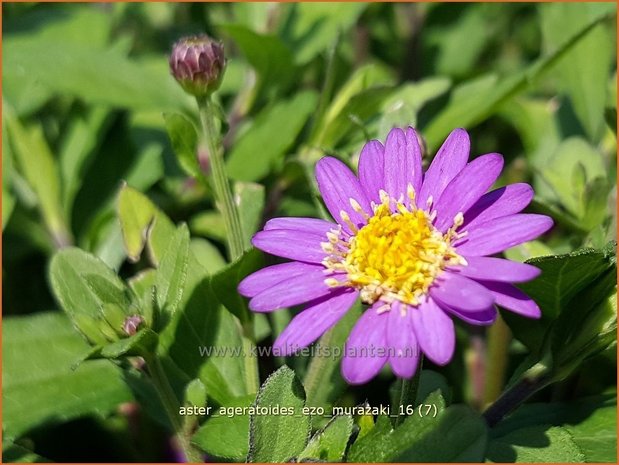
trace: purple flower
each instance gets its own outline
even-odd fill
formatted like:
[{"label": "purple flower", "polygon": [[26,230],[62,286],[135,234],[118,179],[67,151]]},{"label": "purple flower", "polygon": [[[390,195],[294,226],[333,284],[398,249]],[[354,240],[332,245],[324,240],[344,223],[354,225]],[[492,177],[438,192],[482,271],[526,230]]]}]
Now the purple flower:
[{"label": "purple flower", "polygon": [[297,315],[275,341],[274,348],[288,355],[312,343],[341,319],[359,296],[368,307],[356,323],[347,340],[342,367],[343,376],[351,384],[366,383],[388,362],[396,376],[408,378],[415,373],[421,351],[434,363],[445,366],[452,358],[455,346],[454,316],[474,325],[490,325],[497,316],[496,305],[530,318],[539,318],[541,314],[536,303],[511,283],[528,281],[539,275],[539,269],[529,265],[489,256],[535,238],[550,229],[553,223],[548,216],[518,213],[533,199],[533,190],[527,183],[512,184],[486,193],[501,173],[504,158],[496,153],[483,155],[468,163],[470,144],[468,134],[462,129],[455,129],[443,144],[426,172],[422,172],[421,153],[415,129],[390,131],[384,146],[378,141],[369,141],[361,151],[357,177],[342,162],[330,157],[321,158],[316,167],[316,179],[325,204],[337,223],[311,218],[274,218],[253,239],[253,244],[261,250],[294,261],[264,268],[243,280],[238,287],[240,294],[251,298],[249,305],[254,312],[266,312],[306,303],[305,309]]}]

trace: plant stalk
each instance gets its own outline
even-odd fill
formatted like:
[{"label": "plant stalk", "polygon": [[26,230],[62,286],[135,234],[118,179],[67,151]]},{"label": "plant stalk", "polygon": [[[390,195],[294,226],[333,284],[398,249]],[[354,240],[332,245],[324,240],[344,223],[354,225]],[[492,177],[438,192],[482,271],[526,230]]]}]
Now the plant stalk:
[{"label": "plant stalk", "polygon": [[203,462],[203,455],[191,444],[188,432],[184,426],[179,413],[180,403],[169,382],[165,372],[158,357],[152,355],[145,358],[148,369],[155,388],[159,395],[167,415],[187,461],[193,463],[199,463]]},{"label": "plant stalk", "polygon": [[488,330],[487,359],[485,364],[486,368],[486,373],[483,400],[482,404],[485,406],[495,401],[499,396],[504,388],[505,376],[508,358],[508,351],[511,338],[511,334],[509,328],[499,315],[496,321]]},{"label": "plant stalk", "polygon": [[[227,234],[226,234],[230,255],[232,260],[238,259],[249,245],[246,241],[242,229],[238,208],[235,202],[226,171],[223,153],[223,147],[218,122],[217,109],[208,95],[207,97],[197,99],[203,134],[209,153],[209,159],[212,172],[213,188],[218,207],[223,216]],[[251,355],[252,350],[255,340],[253,322],[242,322],[243,345],[246,387],[253,392],[257,392],[259,385],[258,363],[256,358]]]},{"label": "plant stalk", "polygon": [[408,406],[416,406],[415,402],[418,390],[423,360],[423,355],[420,355],[420,357],[417,368],[414,375],[409,379],[405,378],[401,378],[398,399],[398,415],[394,422],[394,426],[399,426],[405,419],[407,415],[399,413],[402,408],[405,413]]},{"label": "plant stalk", "polygon": [[[244,331],[244,336],[242,339],[242,345],[244,357],[245,381],[249,393],[257,393],[260,387],[257,358],[252,355],[255,344],[254,340],[255,336],[252,329],[252,332]],[[247,324],[243,327],[246,328]]]},{"label": "plant stalk", "polygon": [[227,176],[223,154],[223,148],[217,118],[217,111],[210,97],[197,98],[203,135],[206,142],[209,154],[209,160],[212,172],[213,185],[216,201],[223,217],[226,229],[226,234],[230,256],[234,260],[241,256],[245,247],[245,243],[239,214]]},{"label": "plant stalk", "polygon": [[500,421],[508,414],[514,410],[531,396],[541,389],[549,385],[552,381],[552,377],[548,374],[544,374],[537,378],[523,378],[500,396],[483,414],[483,416],[489,426],[492,427]]}]

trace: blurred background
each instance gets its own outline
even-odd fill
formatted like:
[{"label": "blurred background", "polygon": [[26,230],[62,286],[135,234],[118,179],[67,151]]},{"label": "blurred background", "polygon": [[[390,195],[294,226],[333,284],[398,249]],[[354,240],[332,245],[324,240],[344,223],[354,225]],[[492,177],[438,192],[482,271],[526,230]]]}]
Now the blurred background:
[{"label": "blurred background", "polygon": [[[77,405],[63,396],[63,383],[76,381],[67,367],[85,344],[65,322],[13,318],[57,309],[47,278],[49,259],[57,249],[74,244],[97,255],[127,279],[144,265],[127,262],[114,204],[122,181],[145,194],[175,222],[186,221],[202,260],[213,273],[225,264],[224,226],[208,191],[194,179],[195,167],[172,148],[164,115],[180,112],[195,120],[195,107],[169,74],[167,56],[175,39],[204,31],[224,42],[229,63],[217,98],[227,116],[225,142],[229,176],[246,186],[251,227],[257,229],[272,216],[319,216],[309,175],[316,160],[328,153],[353,165],[365,140],[384,137],[392,126],[416,125],[424,137],[426,164],[452,128],[465,127],[470,131],[473,155],[500,151],[507,165],[499,184],[523,181],[534,185],[537,197],[529,210],[551,215],[557,224],[551,235],[508,251],[507,256],[514,260],[573,251],[581,247],[601,248],[616,237],[616,13],[615,3],[397,4],[367,3],[246,4],[138,3],[73,4],[3,3],[2,209],[3,403],[3,429],[16,455],[24,446],[54,461],[158,461],[172,459],[160,425],[136,410],[132,394],[120,380],[106,383],[104,399],[94,372],[78,380],[92,397]],[[488,338],[485,329],[458,328],[463,342],[453,363],[442,369],[432,366],[453,388],[453,398],[480,408],[494,398],[527,351],[502,322],[493,337],[502,338],[510,353],[494,375],[501,381],[489,387],[478,372]],[[616,391],[616,355],[614,347],[596,356],[564,382],[538,394],[540,400],[562,401]],[[347,390],[348,402],[388,402],[388,374],[365,386]],[[281,328],[289,315],[269,324],[257,322],[264,346],[274,339],[269,328]],[[199,169],[208,172],[208,154],[198,148]],[[266,360],[260,370],[267,375],[282,361]],[[302,372],[307,361],[291,361]]]}]

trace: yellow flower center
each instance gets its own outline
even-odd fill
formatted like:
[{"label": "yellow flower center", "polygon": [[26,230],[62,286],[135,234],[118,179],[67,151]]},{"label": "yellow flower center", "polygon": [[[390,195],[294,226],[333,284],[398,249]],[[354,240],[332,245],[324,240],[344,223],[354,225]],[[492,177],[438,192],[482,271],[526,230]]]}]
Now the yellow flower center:
[{"label": "yellow flower center", "polygon": [[[427,293],[436,278],[446,267],[466,263],[455,251],[452,242],[463,235],[455,232],[462,223],[462,214],[458,214],[454,220],[454,226],[444,235],[431,224],[435,215],[414,207],[407,207],[401,200],[395,201],[381,191],[381,204],[373,205],[373,213],[371,217],[365,214],[368,223],[360,229],[351,224],[346,213],[342,212],[342,217],[349,225],[354,234],[348,237],[339,229],[328,234],[329,243],[323,243],[323,249],[329,254],[323,263],[330,271],[346,273],[346,281],[327,278],[325,282],[331,286],[346,286],[358,288],[363,302],[371,304],[380,299],[388,304],[396,300],[412,305],[418,305],[420,297]],[[357,202],[350,200],[353,208],[363,214]],[[410,187],[409,196],[414,206],[414,192]]]}]

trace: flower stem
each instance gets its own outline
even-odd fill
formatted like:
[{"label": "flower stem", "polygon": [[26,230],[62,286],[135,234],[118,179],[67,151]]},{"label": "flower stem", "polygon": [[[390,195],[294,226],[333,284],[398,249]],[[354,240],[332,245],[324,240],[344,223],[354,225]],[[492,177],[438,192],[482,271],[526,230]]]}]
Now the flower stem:
[{"label": "flower stem", "polygon": [[482,404],[485,406],[495,401],[499,396],[504,386],[506,369],[508,358],[508,351],[511,338],[511,334],[509,328],[499,315],[495,323],[490,328],[488,334],[486,373],[483,400]]},{"label": "flower stem", "polygon": [[[197,99],[203,133],[207,146],[212,174],[214,192],[218,207],[224,219],[229,250],[232,260],[238,259],[249,245],[244,236],[237,206],[234,200],[227,174],[223,154],[223,147],[218,122],[217,109],[208,95],[207,97]],[[259,387],[258,362],[251,354],[255,339],[252,321],[242,322],[243,347],[246,385],[250,392],[257,392]]]},{"label": "flower stem", "polygon": [[244,354],[245,382],[249,393],[257,393],[260,387],[260,382],[258,370],[258,362],[256,357],[252,355],[255,344],[254,340],[255,338],[253,331],[249,332],[245,330],[242,340],[243,354]]},{"label": "flower stem", "polygon": [[217,117],[217,110],[209,96],[197,99],[203,134],[208,148],[210,165],[212,169],[213,185],[216,201],[223,217],[226,229],[226,234],[230,255],[233,261],[241,256],[245,247],[245,242],[238,209],[235,203],[226,172],[222,144]]},{"label": "flower stem", "polygon": [[184,426],[179,413],[180,403],[169,382],[160,360],[157,356],[152,355],[144,357],[154,386],[159,395],[167,415],[187,461],[193,463],[199,463],[203,462],[202,454],[192,446],[188,432]]},{"label": "flower stem", "polygon": [[418,390],[423,360],[423,355],[420,355],[420,357],[417,368],[414,375],[409,379],[405,378],[401,378],[398,396],[398,415],[394,422],[394,426],[398,426],[405,420],[407,407],[411,406],[415,406],[415,402]]},{"label": "flower stem", "polygon": [[522,379],[501,395],[483,414],[483,416],[489,426],[492,427],[502,420],[504,416],[513,411],[532,395],[541,389],[549,385],[552,381],[552,377],[548,374],[544,374],[537,378],[526,377]]}]

